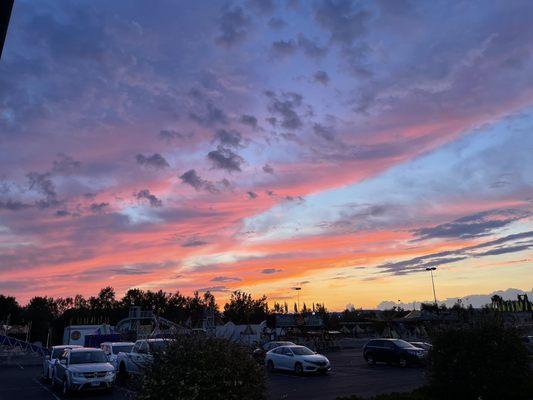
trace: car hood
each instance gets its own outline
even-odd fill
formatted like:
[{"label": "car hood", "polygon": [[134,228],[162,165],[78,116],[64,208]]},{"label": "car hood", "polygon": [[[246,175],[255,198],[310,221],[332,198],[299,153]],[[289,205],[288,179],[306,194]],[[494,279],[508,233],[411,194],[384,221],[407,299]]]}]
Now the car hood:
[{"label": "car hood", "polygon": [[325,356],[317,354],[313,355],[309,355],[299,356],[302,360],[312,362],[322,362],[324,361],[329,362],[329,361]]},{"label": "car hood", "polygon": [[72,372],[78,372],[82,373],[87,372],[93,372],[114,371],[114,367],[109,363],[89,363],[85,364],[80,364],[70,365],[68,369]]}]

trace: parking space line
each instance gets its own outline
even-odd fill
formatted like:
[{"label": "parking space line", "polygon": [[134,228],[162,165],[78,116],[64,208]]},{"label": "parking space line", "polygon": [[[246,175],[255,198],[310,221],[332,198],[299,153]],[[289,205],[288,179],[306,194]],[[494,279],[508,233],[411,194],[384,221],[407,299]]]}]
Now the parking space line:
[{"label": "parking space line", "polygon": [[38,380],[34,378],[33,381],[37,383],[43,389],[51,394],[55,400],[61,400],[61,398],[56,395],[53,391],[44,385]]}]

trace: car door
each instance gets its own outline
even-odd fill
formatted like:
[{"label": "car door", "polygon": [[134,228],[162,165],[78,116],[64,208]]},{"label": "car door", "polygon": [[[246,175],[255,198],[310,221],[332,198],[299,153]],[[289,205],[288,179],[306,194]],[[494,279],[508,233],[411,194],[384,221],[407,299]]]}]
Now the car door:
[{"label": "car door", "polygon": [[389,341],[385,341],[384,344],[383,357],[383,361],[390,362],[397,362],[399,358],[398,353],[396,346],[393,342]]},{"label": "car door", "polygon": [[282,363],[283,368],[286,369],[292,370],[294,367],[294,355],[289,347],[282,347],[281,355]]},{"label": "car door", "polygon": [[67,350],[59,356],[55,365],[54,373],[55,375],[56,381],[58,381],[62,382],[64,379],[66,374],[66,370],[68,361],[69,351]]},{"label": "car door", "polygon": [[274,349],[268,354],[270,359],[273,363],[275,367],[276,368],[281,369],[285,368],[283,366],[283,357],[281,353],[283,349],[279,347]]},{"label": "car door", "polygon": [[128,367],[129,372],[134,373],[138,373],[139,371],[139,365],[141,361],[142,355],[141,345],[146,342],[136,342],[130,354],[129,355],[130,360]]},{"label": "car door", "polygon": [[374,358],[374,361],[380,361],[383,356],[382,351],[382,341],[380,340],[372,340],[367,344],[366,349],[366,353]]}]

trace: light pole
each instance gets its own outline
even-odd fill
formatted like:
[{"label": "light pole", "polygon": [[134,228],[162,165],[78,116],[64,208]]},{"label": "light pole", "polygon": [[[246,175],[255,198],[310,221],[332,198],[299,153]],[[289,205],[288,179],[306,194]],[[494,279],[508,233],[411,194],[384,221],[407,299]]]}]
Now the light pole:
[{"label": "light pole", "polygon": [[296,291],[297,291],[297,307],[298,313],[300,309],[299,302],[299,292],[300,292],[302,288],[300,287],[293,287],[292,289]]},{"label": "light pole", "polygon": [[426,271],[429,271],[431,276],[432,285],[434,297],[434,301],[435,305],[437,305],[437,301],[435,289],[433,273],[437,268],[435,267],[428,267],[427,266]]}]

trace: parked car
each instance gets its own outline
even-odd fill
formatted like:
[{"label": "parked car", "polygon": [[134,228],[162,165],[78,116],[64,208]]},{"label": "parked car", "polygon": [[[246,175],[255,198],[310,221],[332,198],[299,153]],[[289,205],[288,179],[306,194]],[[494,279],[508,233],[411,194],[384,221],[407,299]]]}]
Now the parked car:
[{"label": "parked car", "polygon": [[106,355],[108,360],[113,366],[118,371],[118,355],[120,352],[129,353],[132,349],[135,343],[131,342],[104,342],[100,344],[100,348],[103,350]]},{"label": "parked car", "polygon": [[63,353],[67,348],[79,348],[82,346],[74,345],[60,345],[54,346],[50,349],[50,355],[45,356],[43,363],[43,377],[47,380],[51,380],[54,366],[57,360]]},{"label": "parked car", "polygon": [[524,336],[521,338],[527,349],[529,355],[533,355],[533,336]]},{"label": "parked car", "polygon": [[273,341],[265,343],[254,350],[252,355],[255,360],[260,364],[264,364],[265,360],[265,356],[267,352],[281,346],[294,345],[296,345],[292,342],[288,341]]},{"label": "parked car", "polygon": [[124,378],[129,376],[142,374],[144,367],[153,362],[153,353],[164,350],[166,346],[170,343],[172,339],[155,338],[153,339],[147,339],[137,340],[134,344],[130,352],[120,352],[117,357],[118,371],[119,378]]},{"label": "parked car", "polygon": [[331,370],[330,363],[326,356],[317,353],[304,346],[292,345],[284,345],[275,348],[267,352],[265,358],[267,368],[269,371],[282,370],[294,371],[299,374],[302,374],[308,372],[315,372],[326,373]]},{"label": "parked car", "polygon": [[87,389],[113,389],[115,381],[115,369],[107,360],[105,353],[101,349],[91,348],[73,348],[71,349],[66,349],[56,362],[54,366],[52,381],[53,386],[60,386],[62,394],[66,396],[72,391],[79,391]]},{"label": "parked car", "polygon": [[427,356],[428,352],[409,343],[400,339],[375,339],[369,341],[363,348],[363,357],[369,365],[373,365],[378,362],[384,362],[392,364],[399,364],[401,367],[405,367],[411,364],[416,364],[423,363]]},{"label": "parked car", "polygon": [[428,351],[433,347],[430,343],[424,342],[409,342],[409,343],[418,348]]}]

